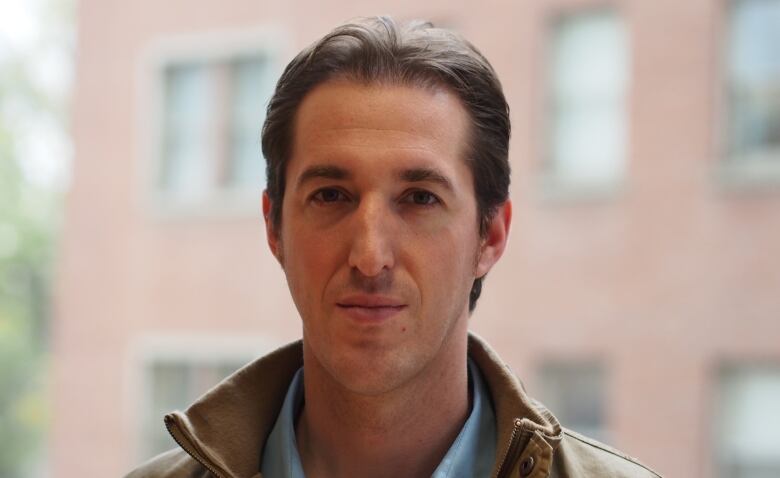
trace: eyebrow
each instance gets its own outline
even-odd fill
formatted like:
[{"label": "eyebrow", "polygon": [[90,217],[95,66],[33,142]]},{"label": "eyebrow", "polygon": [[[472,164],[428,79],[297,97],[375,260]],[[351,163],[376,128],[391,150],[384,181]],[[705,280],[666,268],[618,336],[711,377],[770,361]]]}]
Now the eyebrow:
[{"label": "eyebrow", "polygon": [[409,182],[432,182],[440,185],[450,191],[452,191],[453,187],[451,181],[444,175],[434,169],[426,168],[414,168],[401,171],[398,175],[400,179]]},{"label": "eyebrow", "polygon": [[351,177],[350,173],[345,169],[336,166],[320,165],[313,165],[304,170],[299,177],[297,183],[298,187],[299,187],[307,182],[318,178],[339,180],[348,179]]},{"label": "eyebrow", "polygon": [[[348,170],[337,166],[325,165],[313,165],[304,170],[299,177],[297,181],[298,187],[314,179],[324,179],[341,180],[350,179],[352,176]],[[428,168],[414,168],[402,170],[396,176],[401,180],[407,182],[435,182],[451,192],[453,188],[451,181],[444,175],[434,169]]]}]

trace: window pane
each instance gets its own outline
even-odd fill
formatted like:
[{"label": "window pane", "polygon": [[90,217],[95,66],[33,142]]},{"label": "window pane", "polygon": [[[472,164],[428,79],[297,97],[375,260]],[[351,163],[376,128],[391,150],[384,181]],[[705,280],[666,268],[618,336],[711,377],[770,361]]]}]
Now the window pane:
[{"label": "window pane", "polygon": [[247,187],[259,190],[264,189],[265,167],[260,144],[260,132],[265,116],[265,110],[274,86],[274,79],[270,70],[270,63],[264,55],[234,60],[232,66],[231,122],[230,161],[228,179],[230,185]]},{"label": "window pane", "polygon": [[771,160],[780,162],[780,47],[780,0],[739,0],[734,2],[730,18],[728,62],[728,96],[729,112],[728,145],[730,157],[741,161]]},{"label": "window pane", "polygon": [[149,408],[146,413],[145,428],[145,439],[143,443],[145,458],[171,448],[173,444],[172,440],[162,423],[162,417],[171,410],[181,407],[181,397],[186,396],[190,386],[190,378],[186,366],[172,363],[156,363],[151,366],[150,375]]},{"label": "window pane", "polygon": [[541,387],[540,394],[540,399],[553,413],[563,426],[600,440],[605,440],[604,405],[604,374],[602,369],[598,364],[560,363],[546,363],[540,370]]},{"label": "window pane", "polygon": [[780,367],[740,367],[725,369],[719,377],[716,423],[716,438],[717,468],[724,470],[723,477],[757,477],[780,476]]},{"label": "window pane", "polygon": [[184,410],[193,402],[209,389],[243,365],[243,363],[232,361],[219,361],[212,363],[177,361],[162,361],[151,364],[148,369],[148,383],[150,388],[147,392],[147,408],[145,412],[144,433],[142,441],[143,458],[148,458],[175,447],[175,443],[168,433],[163,423],[164,415],[174,410]]},{"label": "window pane", "polygon": [[627,59],[626,36],[622,22],[616,14],[607,10],[562,17],[555,25],[552,52],[552,116],[551,140],[552,170],[556,177],[566,182],[585,183],[612,182],[620,178],[624,170],[626,131],[625,96],[627,77]]},{"label": "window pane", "polygon": [[208,68],[200,64],[188,64],[186,65],[171,65],[165,69],[163,141],[163,158],[161,180],[163,189],[174,196],[187,199],[197,199],[207,194],[211,186],[213,174],[210,158],[211,148],[209,120],[212,109],[211,100],[211,92]]}]

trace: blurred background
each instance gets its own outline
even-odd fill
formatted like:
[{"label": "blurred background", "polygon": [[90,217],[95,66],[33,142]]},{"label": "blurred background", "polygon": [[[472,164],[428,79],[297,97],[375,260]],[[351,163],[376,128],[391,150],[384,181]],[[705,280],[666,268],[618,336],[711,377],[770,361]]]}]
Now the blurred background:
[{"label": "blurred background", "polygon": [[300,335],[300,325],[280,269],[266,247],[259,203],[265,172],[258,139],[266,102],[282,68],[296,52],[342,22],[360,15],[389,14],[401,19],[422,18],[463,33],[491,60],[503,83],[512,111],[513,229],[507,254],[489,276],[471,328],[489,340],[534,395],[546,403],[566,426],[590,434],[635,456],[669,477],[780,478],[780,0],[602,0],[364,1],[136,0],[1,0],[0,5],[0,477],[117,477],[151,455],[174,446],[161,421],[162,413],[185,405],[240,365]]}]

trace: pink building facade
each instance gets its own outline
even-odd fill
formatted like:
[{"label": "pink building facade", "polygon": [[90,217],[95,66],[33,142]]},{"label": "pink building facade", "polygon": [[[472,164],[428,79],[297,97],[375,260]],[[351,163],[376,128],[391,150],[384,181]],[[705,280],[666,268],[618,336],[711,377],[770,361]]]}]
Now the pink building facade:
[{"label": "pink building facade", "polygon": [[426,18],[464,33],[490,59],[500,76],[512,110],[513,228],[507,253],[487,279],[483,296],[471,320],[473,330],[488,339],[535,395],[543,399],[567,426],[589,432],[654,466],[666,476],[695,477],[779,476],[780,469],[780,185],[780,62],[769,46],[780,42],[780,0],[608,1],[553,0],[465,2],[347,2],[217,0],[149,1],[81,0],[78,10],[79,30],[73,120],[75,163],[58,266],[54,321],[52,475],[65,477],[118,476],[159,449],[175,446],[165,433],[160,415],[170,407],[179,407],[237,366],[300,335],[300,324],[279,266],[267,250],[260,207],[264,165],[258,141],[264,103],[282,67],[301,48],[350,17],[386,13],[398,18]]}]

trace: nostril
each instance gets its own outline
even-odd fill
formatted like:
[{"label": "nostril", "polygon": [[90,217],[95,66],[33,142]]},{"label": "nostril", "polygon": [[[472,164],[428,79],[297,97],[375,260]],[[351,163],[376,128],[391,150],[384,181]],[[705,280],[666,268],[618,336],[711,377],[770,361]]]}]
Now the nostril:
[{"label": "nostril", "polygon": [[383,270],[392,268],[394,264],[393,255],[392,251],[388,244],[377,240],[368,240],[364,239],[355,242],[350,252],[349,261],[350,266],[357,269],[360,273],[366,276],[375,276],[381,273]]},{"label": "nostril", "polygon": [[350,237],[350,243],[349,265],[357,270],[364,276],[371,277],[379,275],[386,269],[391,269],[394,265],[392,214],[386,207],[386,198],[375,195],[364,195],[361,200],[357,209],[352,217],[353,221],[349,232],[345,231]]}]

